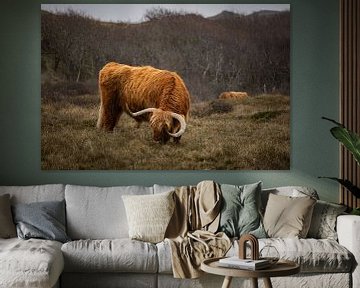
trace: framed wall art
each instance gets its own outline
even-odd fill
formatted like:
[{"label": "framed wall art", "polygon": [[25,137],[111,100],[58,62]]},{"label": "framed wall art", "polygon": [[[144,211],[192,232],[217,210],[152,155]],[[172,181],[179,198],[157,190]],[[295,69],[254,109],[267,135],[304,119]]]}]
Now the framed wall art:
[{"label": "framed wall art", "polygon": [[46,170],[274,170],[290,170],[290,4],[101,4],[41,4],[41,169]]}]

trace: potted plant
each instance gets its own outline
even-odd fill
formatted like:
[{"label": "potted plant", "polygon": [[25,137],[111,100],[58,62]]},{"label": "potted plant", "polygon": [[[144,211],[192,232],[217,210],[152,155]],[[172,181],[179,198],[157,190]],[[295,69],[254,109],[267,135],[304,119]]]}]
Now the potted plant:
[{"label": "potted plant", "polygon": [[[324,117],[321,118],[336,124],[336,126],[330,129],[331,134],[347,148],[351,153],[356,161],[359,166],[360,164],[360,137],[354,132],[349,130],[342,124],[335,121],[335,120]],[[360,188],[355,185],[347,179],[342,179],[334,177],[318,177],[321,178],[327,178],[338,182],[353,194],[356,198],[360,198]],[[354,208],[351,214],[360,215],[360,207],[356,207],[358,208]]]}]

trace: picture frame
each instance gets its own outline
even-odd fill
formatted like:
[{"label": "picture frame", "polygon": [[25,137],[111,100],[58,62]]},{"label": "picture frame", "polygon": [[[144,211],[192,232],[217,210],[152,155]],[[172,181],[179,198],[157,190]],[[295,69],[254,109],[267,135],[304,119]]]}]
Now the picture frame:
[{"label": "picture frame", "polygon": [[[290,170],[290,4],[284,4],[163,4],[41,4],[41,169],[46,170]],[[170,96],[180,89],[173,81],[182,82],[188,95],[178,103]],[[180,118],[168,118],[155,127],[154,115],[160,110],[167,112],[165,119],[171,113],[180,114]],[[186,127],[180,137],[172,137],[181,131],[180,119],[184,119]],[[159,109],[137,116],[133,114],[147,108]],[[123,18],[114,19],[110,11],[117,11]],[[105,104],[108,100],[114,103],[108,110]],[[114,87],[107,84],[110,78],[115,82]],[[110,63],[116,63],[122,67],[114,65],[105,72]],[[171,84],[163,86],[158,83],[167,82]],[[166,100],[170,105],[161,106]]]}]

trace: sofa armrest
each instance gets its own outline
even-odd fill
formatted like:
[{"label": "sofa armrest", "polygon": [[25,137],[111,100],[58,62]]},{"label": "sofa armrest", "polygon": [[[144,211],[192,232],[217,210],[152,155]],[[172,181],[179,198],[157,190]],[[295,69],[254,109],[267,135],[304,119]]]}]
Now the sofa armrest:
[{"label": "sofa armrest", "polygon": [[342,215],[337,217],[337,231],[339,244],[345,247],[354,255],[356,263],[352,275],[353,287],[360,287],[360,216],[352,215]]}]

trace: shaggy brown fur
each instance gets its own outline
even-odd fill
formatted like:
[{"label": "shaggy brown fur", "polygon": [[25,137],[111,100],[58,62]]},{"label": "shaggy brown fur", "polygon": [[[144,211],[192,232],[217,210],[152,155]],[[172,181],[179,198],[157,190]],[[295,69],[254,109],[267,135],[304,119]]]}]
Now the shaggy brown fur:
[{"label": "shaggy brown fur", "polygon": [[248,97],[248,96],[247,92],[237,92],[232,91],[228,92],[224,92],[220,94],[218,98],[221,99],[244,99]]},{"label": "shaggy brown fur", "polygon": [[[112,62],[105,65],[99,73],[99,86],[101,103],[97,127],[112,132],[124,110],[129,114],[129,110],[135,112],[148,108],[159,108],[152,113],[147,113],[134,118],[137,122],[145,121],[149,121],[154,134],[154,140],[164,142],[168,141],[170,137],[167,132],[173,133],[179,130],[179,122],[172,117],[169,112],[174,112],[181,115],[187,120],[190,104],[190,95],[183,81],[178,74],[165,70],[160,70],[149,66],[139,67],[134,67]],[[180,137],[173,139],[178,142]]]}]

